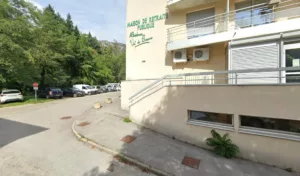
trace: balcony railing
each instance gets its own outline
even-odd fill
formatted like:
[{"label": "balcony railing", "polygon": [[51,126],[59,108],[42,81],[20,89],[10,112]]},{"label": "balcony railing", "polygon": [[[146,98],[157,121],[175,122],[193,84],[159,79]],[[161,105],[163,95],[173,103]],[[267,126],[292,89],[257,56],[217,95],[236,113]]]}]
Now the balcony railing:
[{"label": "balcony railing", "polygon": [[[217,71],[207,72],[189,73],[166,75],[160,79],[157,80],[142,89],[135,94],[130,97],[129,100],[131,105],[149,95],[165,87],[174,86],[232,86],[241,85],[245,86],[250,85],[300,85],[300,67],[284,67],[280,68],[263,68],[255,69],[237,70]],[[294,74],[287,74],[292,73]]]},{"label": "balcony railing", "polygon": [[290,0],[289,1],[285,1],[272,6],[268,4],[261,4],[240,9],[202,19],[191,22],[181,25],[173,27],[168,29],[168,42],[172,42],[176,41],[196,38],[208,35],[214,34],[245,28],[253,27],[261,25],[273,23],[284,20],[292,19],[300,17],[300,1]]}]

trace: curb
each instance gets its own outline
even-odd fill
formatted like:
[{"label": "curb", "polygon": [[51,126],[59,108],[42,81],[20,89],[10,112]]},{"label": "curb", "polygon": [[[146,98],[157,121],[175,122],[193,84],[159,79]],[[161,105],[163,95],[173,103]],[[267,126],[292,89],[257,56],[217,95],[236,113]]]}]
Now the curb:
[{"label": "curb", "polygon": [[88,138],[76,131],[75,127],[77,120],[75,120],[72,125],[72,132],[76,137],[76,138],[85,143],[87,143],[94,146],[99,149],[99,150],[114,156],[118,156],[123,158],[140,167],[146,169],[150,170],[152,173],[163,176],[172,176],[172,174],[168,173],[165,172],[152,167],[149,165],[142,163],[135,159],[131,157],[127,156],[123,154],[108,148],[100,144],[99,144],[93,140]]}]

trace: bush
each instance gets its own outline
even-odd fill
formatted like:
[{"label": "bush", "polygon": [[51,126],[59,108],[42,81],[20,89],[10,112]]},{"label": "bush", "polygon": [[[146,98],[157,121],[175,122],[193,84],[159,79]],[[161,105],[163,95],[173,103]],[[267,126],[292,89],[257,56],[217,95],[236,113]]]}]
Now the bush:
[{"label": "bush", "polygon": [[130,118],[128,117],[129,118],[124,118],[124,122],[127,123],[128,123],[132,122]]},{"label": "bush", "polygon": [[234,157],[240,152],[238,146],[232,143],[231,139],[229,139],[229,134],[226,133],[224,136],[222,136],[213,129],[211,132],[212,136],[212,138],[210,138],[206,139],[206,141],[207,145],[213,147],[214,149],[213,148],[214,153],[223,157],[228,158],[232,158]]}]

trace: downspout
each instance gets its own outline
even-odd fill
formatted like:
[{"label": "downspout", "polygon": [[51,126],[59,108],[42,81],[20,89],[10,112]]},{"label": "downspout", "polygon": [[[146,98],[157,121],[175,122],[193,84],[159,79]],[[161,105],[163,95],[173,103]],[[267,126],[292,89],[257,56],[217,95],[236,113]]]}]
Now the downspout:
[{"label": "downspout", "polygon": [[[283,39],[283,33],[280,34],[279,50],[279,68],[283,67],[282,66],[283,52],[283,44],[284,46]],[[279,83],[282,83],[282,71],[279,71]]]},{"label": "downspout", "polygon": [[[232,70],[232,55],[231,50],[233,41],[236,34],[236,32],[234,28],[234,33],[228,45],[228,70]],[[230,84],[233,84],[233,78],[232,74],[227,76],[230,78]],[[237,75],[234,76],[237,77]]]},{"label": "downspout", "polygon": [[230,6],[230,2],[231,1],[227,0],[226,5],[226,31],[228,31],[229,27],[229,14]]}]

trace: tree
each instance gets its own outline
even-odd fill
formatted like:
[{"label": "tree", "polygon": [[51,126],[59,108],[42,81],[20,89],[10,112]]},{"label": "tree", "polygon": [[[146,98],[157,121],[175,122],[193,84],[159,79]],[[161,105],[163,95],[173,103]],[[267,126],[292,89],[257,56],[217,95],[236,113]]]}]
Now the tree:
[{"label": "tree", "polygon": [[[73,34],[71,33],[76,31],[73,30],[75,30],[73,24],[72,18],[70,14],[69,13],[67,14],[66,25],[68,30],[67,31],[69,35]],[[78,32],[78,27],[77,30]]]},{"label": "tree", "polygon": [[22,90],[31,90],[32,82],[38,81],[41,86],[55,86],[59,87],[70,86],[77,83],[98,84],[105,84],[109,82],[119,81],[125,78],[125,52],[120,50],[117,44],[102,46],[98,39],[90,33],[84,34],[79,31],[78,27],[73,25],[72,17],[69,13],[65,20],[50,4],[43,10],[39,10],[32,4],[24,0],[0,0],[0,89],[5,88],[16,88]]}]

